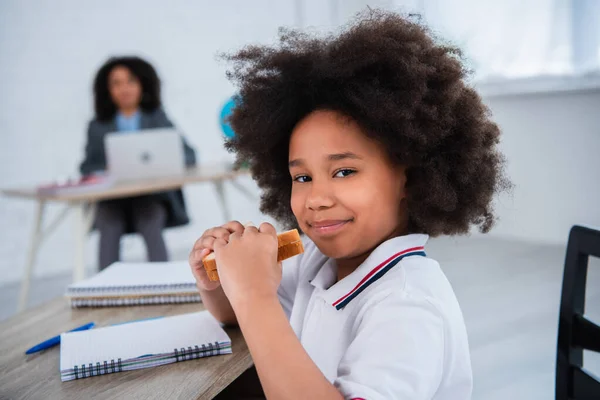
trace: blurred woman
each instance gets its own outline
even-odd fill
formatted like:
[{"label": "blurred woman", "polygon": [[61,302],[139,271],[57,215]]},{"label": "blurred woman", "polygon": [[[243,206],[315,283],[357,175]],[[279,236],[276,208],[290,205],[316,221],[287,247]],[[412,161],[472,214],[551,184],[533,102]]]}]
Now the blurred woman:
[{"label": "blurred woman", "polygon": [[[100,69],[95,78],[93,87],[94,93],[95,117],[89,124],[85,152],[85,158],[80,167],[82,176],[103,173],[106,169],[104,138],[108,132],[122,132],[126,134],[138,134],[148,129],[175,127],[162,109],[160,93],[160,80],[154,68],[147,62],[137,57],[110,58]],[[174,190],[147,195],[99,202],[97,209],[95,225],[100,234],[99,259],[100,270],[120,259],[120,238],[124,233],[139,232],[145,241],[149,261],[168,261],[168,255],[162,232],[163,228],[183,225],[189,222],[182,191]],[[182,136],[186,166],[195,165],[195,153]]]}]

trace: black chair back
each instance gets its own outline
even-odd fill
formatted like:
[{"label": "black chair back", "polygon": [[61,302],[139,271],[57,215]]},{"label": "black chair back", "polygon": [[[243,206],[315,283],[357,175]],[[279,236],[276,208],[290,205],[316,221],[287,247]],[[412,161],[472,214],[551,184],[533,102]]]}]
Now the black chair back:
[{"label": "black chair back", "polygon": [[583,400],[600,399],[600,380],[591,373],[583,368],[583,351],[588,350],[600,352],[600,327],[584,317],[586,284],[589,256],[600,257],[600,231],[581,226],[573,226],[570,232],[565,261],[558,330],[556,377],[556,400]]}]

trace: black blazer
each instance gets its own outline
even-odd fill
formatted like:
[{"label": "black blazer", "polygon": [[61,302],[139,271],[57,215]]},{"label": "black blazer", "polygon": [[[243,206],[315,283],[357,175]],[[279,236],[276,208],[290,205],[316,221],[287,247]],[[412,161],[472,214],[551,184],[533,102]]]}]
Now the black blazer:
[{"label": "black blazer", "polygon": [[[80,166],[80,171],[82,175],[88,175],[96,171],[106,170],[106,160],[104,144],[104,138],[107,133],[118,131],[114,119],[109,121],[99,121],[94,119],[89,123],[87,135],[87,142],[85,150],[85,157]],[[171,190],[150,195],[158,200],[164,202],[168,212],[167,223],[167,227],[173,227],[187,224],[189,220],[185,205],[183,194],[181,190]],[[140,120],[140,129],[167,128],[175,127],[169,119],[161,108],[151,112],[142,112]],[[186,167],[196,165],[196,158],[194,149],[190,147],[182,135]],[[128,221],[128,233],[133,232],[133,227],[131,221]]]}]

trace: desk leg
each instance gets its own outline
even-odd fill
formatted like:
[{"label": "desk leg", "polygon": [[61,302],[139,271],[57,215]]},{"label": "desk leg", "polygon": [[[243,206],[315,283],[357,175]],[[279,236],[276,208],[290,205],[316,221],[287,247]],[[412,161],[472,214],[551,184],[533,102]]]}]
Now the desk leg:
[{"label": "desk leg", "polygon": [[227,222],[231,220],[230,213],[226,199],[226,196],[224,188],[224,181],[220,179],[213,181],[215,188],[222,210],[224,218],[224,222]]},{"label": "desk leg", "polygon": [[89,220],[88,210],[86,210],[86,206],[84,202],[79,202],[72,205],[75,212],[74,225],[74,238],[75,244],[74,253],[73,282],[81,281],[85,275],[85,240],[88,232],[86,229],[89,224],[88,220]]},{"label": "desk leg", "polygon": [[42,237],[42,230],[45,207],[46,202],[43,200],[38,200],[36,216],[34,223],[34,228],[32,233],[28,255],[23,278],[22,279],[17,312],[20,312],[26,309],[28,303],[31,274],[33,267],[35,263]]},{"label": "desk leg", "polygon": [[91,231],[96,213],[96,209],[97,207],[96,202],[92,202],[87,205],[84,212],[85,216],[85,223],[84,227],[86,236]]}]

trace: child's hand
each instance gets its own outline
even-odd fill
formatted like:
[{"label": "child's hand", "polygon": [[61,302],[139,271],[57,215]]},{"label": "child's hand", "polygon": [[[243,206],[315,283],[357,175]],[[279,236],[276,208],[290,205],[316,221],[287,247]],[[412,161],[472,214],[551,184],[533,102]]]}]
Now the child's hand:
[{"label": "child's hand", "polygon": [[210,280],[203,265],[202,261],[208,254],[214,250],[214,242],[218,239],[228,243],[231,234],[235,232],[240,234],[244,232],[244,227],[239,221],[232,221],[225,224],[220,227],[216,227],[206,230],[200,238],[195,243],[189,257],[189,263],[196,281],[198,289],[209,291],[214,290],[220,286],[220,282],[215,282]]},{"label": "child's hand", "polygon": [[248,226],[240,233],[236,231],[229,236],[229,241],[219,238],[214,241],[214,250],[216,258],[216,263],[221,283],[224,291],[234,309],[237,305],[259,299],[272,298],[277,296],[277,290],[281,280],[281,267],[277,262],[278,244],[276,230],[271,224],[263,223],[258,229],[253,226]]}]

